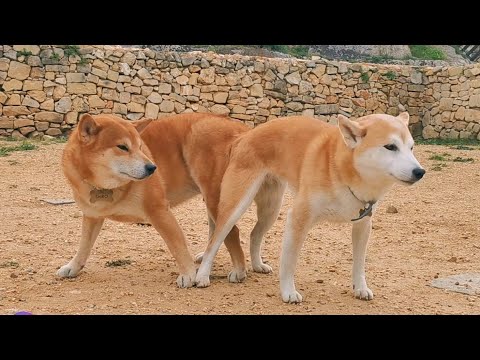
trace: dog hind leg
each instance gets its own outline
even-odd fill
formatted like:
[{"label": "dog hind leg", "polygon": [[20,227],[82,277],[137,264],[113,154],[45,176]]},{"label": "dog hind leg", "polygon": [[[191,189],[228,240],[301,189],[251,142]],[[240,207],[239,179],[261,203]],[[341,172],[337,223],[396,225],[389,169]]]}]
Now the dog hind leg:
[{"label": "dog hind leg", "polygon": [[286,183],[267,175],[265,182],[262,185],[255,198],[255,200],[257,207],[257,222],[250,235],[250,253],[253,269],[255,272],[266,273],[272,272],[272,268],[263,262],[261,256],[261,247],[263,238],[267,231],[269,230],[276,220],[280,211],[286,186]]}]

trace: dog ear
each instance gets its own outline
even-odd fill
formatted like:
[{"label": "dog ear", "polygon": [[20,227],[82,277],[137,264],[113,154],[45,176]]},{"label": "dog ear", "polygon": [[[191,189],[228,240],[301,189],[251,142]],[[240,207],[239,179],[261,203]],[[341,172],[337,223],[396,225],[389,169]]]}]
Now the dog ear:
[{"label": "dog ear", "polygon": [[154,120],[152,119],[141,119],[143,120],[139,120],[132,122],[132,123],[138,132],[139,133],[141,134],[144,129]]},{"label": "dog ear", "polygon": [[338,124],[340,131],[347,146],[351,148],[355,148],[359,143],[362,137],[365,136],[366,130],[360,126],[360,124],[354,121],[352,121],[339,113],[338,118]]},{"label": "dog ear", "polygon": [[409,116],[408,112],[404,112],[400,113],[397,117],[398,118],[404,122],[406,126],[407,125],[408,127],[409,121]]},{"label": "dog ear", "polygon": [[90,114],[84,114],[81,118],[78,125],[79,131],[79,137],[82,142],[86,143],[88,142],[99,132],[100,128],[93,118]]}]

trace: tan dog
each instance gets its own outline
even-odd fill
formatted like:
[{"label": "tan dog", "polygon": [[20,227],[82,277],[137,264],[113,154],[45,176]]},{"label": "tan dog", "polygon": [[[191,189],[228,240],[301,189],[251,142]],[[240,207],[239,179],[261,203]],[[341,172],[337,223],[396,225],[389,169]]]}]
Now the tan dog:
[{"label": "tan dog", "polygon": [[[73,190],[74,197],[83,214],[82,235],[78,251],[72,260],[58,270],[57,274],[62,277],[75,277],[84,266],[105,219],[127,222],[152,224],[166,242],[179,267],[180,273],[176,283],[181,287],[193,286],[196,271],[194,263],[187,248],[185,236],[171,212],[169,206],[174,206],[198,194],[203,194],[209,217],[210,233],[213,233],[221,181],[228,162],[231,143],[239,136],[249,130],[247,126],[239,122],[213,114],[190,114],[176,115],[156,121],[147,119],[131,122],[112,115],[84,115],[70,137],[63,154],[63,170]],[[232,258],[234,269],[228,277],[231,282],[241,282],[246,276],[245,258],[240,245],[238,228],[234,227],[229,233],[225,242]],[[253,263],[255,271],[268,272],[272,269],[261,262],[260,247],[253,257]],[[261,239],[269,224],[264,225],[260,222],[256,227],[257,238]]]},{"label": "tan dog", "polygon": [[[226,235],[246,210],[266,179],[274,179],[279,183],[288,183],[296,193],[293,206],[288,212],[284,235],[280,267],[280,288],[283,301],[294,303],[302,301],[302,296],[296,291],[294,283],[294,272],[301,247],[310,228],[318,221],[353,222],[352,236],[353,246],[353,287],[355,297],[368,300],[373,299],[373,293],[367,286],[365,275],[365,256],[372,223],[372,213],[379,201],[394,183],[412,184],[422,178],[425,172],[412,153],[414,142],[408,128],[409,115],[405,112],[396,117],[380,114],[369,115],[353,121],[339,114],[339,127],[311,118],[296,116],[270,121],[248,132],[234,143],[229,164],[222,182],[216,229],[205,252],[196,277],[197,288],[209,286],[209,274],[215,254]],[[283,194],[283,186],[269,188],[270,199],[276,211],[271,214],[270,225],[276,219]]]}]

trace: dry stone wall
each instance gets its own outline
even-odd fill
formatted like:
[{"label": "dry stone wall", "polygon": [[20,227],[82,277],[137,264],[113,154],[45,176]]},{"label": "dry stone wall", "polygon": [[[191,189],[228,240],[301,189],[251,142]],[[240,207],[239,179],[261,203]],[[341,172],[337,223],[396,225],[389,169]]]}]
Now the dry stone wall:
[{"label": "dry stone wall", "polygon": [[311,60],[279,59],[195,52],[186,53],[158,52],[147,49],[129,49],[108,46],[0,45],[0,136],[26,137],[57,136],[66,134],[74,127],[82,113],[113,113],[130,120],[135,120],[143,117],[160,118],[169,114],[189,112],[210,112],[228,115],[245,122],[251,127],[277,117],[296,114],[306,114],[334,124],[339,113],[354,118],[373,113],[386,113],[394,115],[406,110],[411,114],[410,130],[414,135],[426,138],[480,138],[480,64],[457,67],[417,67],[336,62],[318,58]]}]

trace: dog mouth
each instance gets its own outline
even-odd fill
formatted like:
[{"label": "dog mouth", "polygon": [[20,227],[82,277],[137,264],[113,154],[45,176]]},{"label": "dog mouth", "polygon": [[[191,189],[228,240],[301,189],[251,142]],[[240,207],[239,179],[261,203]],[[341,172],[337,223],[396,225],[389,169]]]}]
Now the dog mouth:
[{"label": "dog mouth", "polygon": [[403,184],[410,186],[416,183],[419,180],[412,180],[414,179],[407,180],[403,180],[390,173],[391,176],[398,181]]},{"label": "dog mouth", "polygon": [[142,180],[149,176],[151,174],[146,174],[145,176],[141,177],[136,177],[129,174],[125,172],[120,172],[120,174],[124,175],[133,180]]}]

